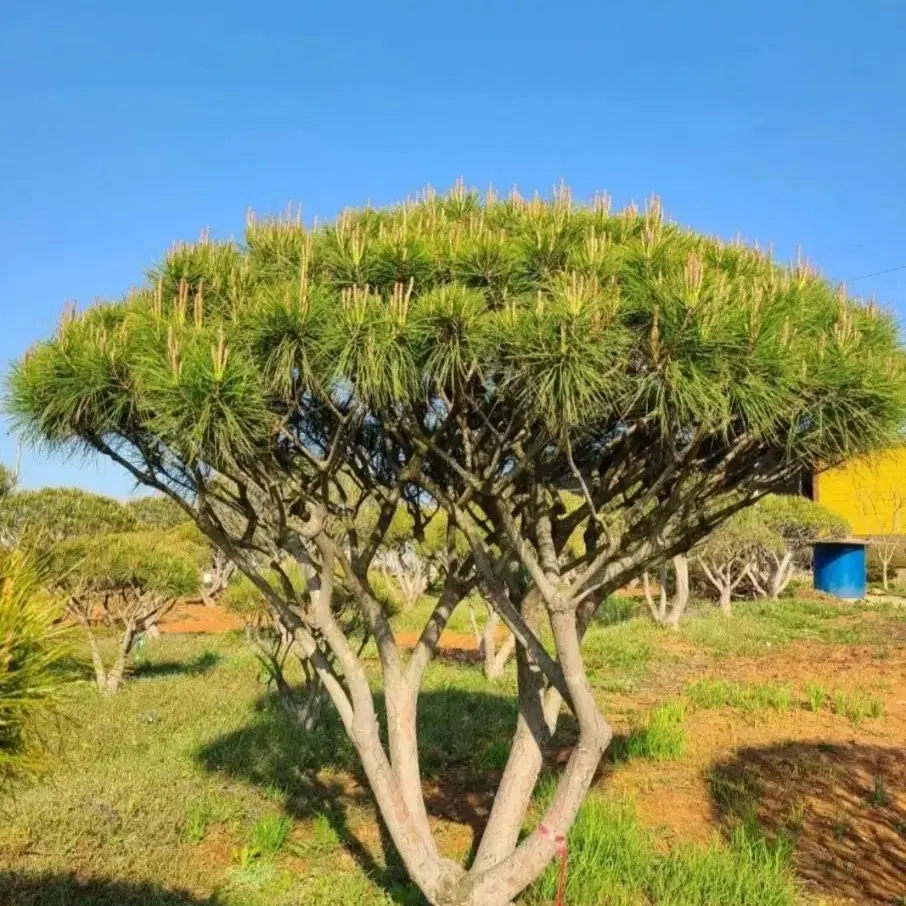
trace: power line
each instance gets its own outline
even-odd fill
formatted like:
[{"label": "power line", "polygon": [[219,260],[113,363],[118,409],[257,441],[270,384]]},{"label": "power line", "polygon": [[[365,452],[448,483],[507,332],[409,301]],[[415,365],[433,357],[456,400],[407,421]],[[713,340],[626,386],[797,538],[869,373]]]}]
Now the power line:
[{"label": "power line", "polygon": [[878,271],[847,279],[842,282],[848,284],[878,276],[884,275],[902,270],[906,270],[906,264],[902,264],[888,269]]}]

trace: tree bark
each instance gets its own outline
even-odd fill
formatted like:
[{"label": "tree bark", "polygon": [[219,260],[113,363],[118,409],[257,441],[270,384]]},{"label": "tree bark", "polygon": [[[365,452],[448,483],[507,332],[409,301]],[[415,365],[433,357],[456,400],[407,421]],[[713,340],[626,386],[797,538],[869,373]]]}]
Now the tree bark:
[{"label": "tree bark", "polygon": [[107,676],[106,671],[96,638],[86,621],[84,626],[89,642],[96,683],[98,690],[101,694],[106,694],[107,686]]},{"label": "tree bark", "polygon": [[674,596],[666,622],[669,627],[674,629],[678,628],[690,597],[690,587],[688,558],[684,555],[678,555],[672,559],[676,580],[676,588]]},{"label": "tree bark", "polygon": [[495,866],[514,850],[543,765],[543,751],[555,731],[563,699],[555,688],[544,688],[543,680],[530,665],[524,649],[520,646],[517,651],[518,709],[517,724],[507,762],[496,793],[493,806],[473,864],[473,871],[485,871]]},{"label": "tree bark", "polygon": [[[579,727],[579,737],[557,786],[553,798],[538,827],[501,861],[476,876],[471,875],[461,883],[468,892],[468,897],[462,899],[462,906],[506,906],[542,873],[557,851],[556,837],[567,834],[590,787],[601,758],[612,737],[612,732],[598,708],[585,672],[574,610],[554,610],[550,615],[553,636]],[[450,901],[459,906],[459,901]]]},{"label": "tree bark", "polygon": [[732,589],[730,585],[725,585],[720,588],[719,607],[721,611],[724,615],[729,616],[732,614],[732,605],[731,601],[732,597]]},{"label": "tree bark", "polygon": [[114,695],[119,691],[125,672],[126,665],[135,640],[136,632],[134,625],[129,624],[125,629],[121,639],[120,648],[116,659],[107,676],[106,686],[104,690],[106,695]]}]

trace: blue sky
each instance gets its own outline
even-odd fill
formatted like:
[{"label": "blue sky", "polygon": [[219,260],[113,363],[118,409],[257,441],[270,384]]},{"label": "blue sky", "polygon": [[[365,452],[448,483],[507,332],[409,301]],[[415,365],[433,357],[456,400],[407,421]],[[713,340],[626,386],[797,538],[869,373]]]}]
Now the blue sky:
[{"label": "blue sky", "polygon": [[[0,363],[4,365],[52,329],[64,301],[118,295],[134,285],[174,239],[195,238],[204,226],[222,237],[240,233],[247,207],[270,213],[300,202],[307,216],[331,217],[345,205],[392,202],[426,186],[447,187],[460,175],[473,185],[546,191],[563,177],[580,197],[607,189],[619,204],[658,192],[672,217],[705,231],[773,243],[778,256],[791,257],[797,245],[830,277],[848,279],[906,265],[906,225],[899,210],[906,193],[906,53],[906,6],[896,0],[761,2],[727,0],[552,2],[477,0],[330,4],[299,2],[61,2],[6,0],[0,37],[0,313]],[[110,465],[46,459],[26,450],[21,474],[26,485],[75,484],[115,494],[128,494],[132,483]],[[906,323],[906,268],[852,284],[852,290],[875,295]],[[14,460],[16,445],[4,428],[0,435],[0,460]]]}]

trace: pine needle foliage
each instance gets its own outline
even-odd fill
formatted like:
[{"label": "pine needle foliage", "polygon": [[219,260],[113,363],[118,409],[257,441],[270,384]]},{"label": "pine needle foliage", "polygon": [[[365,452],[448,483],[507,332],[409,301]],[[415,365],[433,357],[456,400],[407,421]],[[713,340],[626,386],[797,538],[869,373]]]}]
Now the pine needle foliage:
[{"label": "pine needle foliage", "polygon": [[[404,864],[430,902],[447,906],[502,906],[515,900],[554,854],[552,834],[567,832],[611,735],[587,682],[579,644],[598,603],[627,581],[692,547],[721,523],[806,470],[883,447],[897,438],[906,418],[906,357],[892,316],[849,297],[806,266],[779,266],[759,250],[706,237],[665,220],[658,200],[613,213],[603,197],[579,206],[563,188],[550,199],[482,195],[461,186],[389,209],[345,211],[334,223],[308,228],[295,218],[249,219],[243,243],[202,241],[173,248],[131,296],[65,315],[55,335],[32,348],[10,373],[6,403],[23,439],[55,448],[104,453],[145,485],[170,496],[240,568],[275,613],[339,711]],[[498,799],[469,870],[444,859],[432,841],[418,768],[415,715],[418,686],[454,607],[477,586],[515,638],[520,715]],[[369,570],[400,509],[408,511],[416,541],[442,512],[445,578],[437,603],[409,660],[400,653]],[[540,829],[519,842],[519,829],[542,763],[536,728],[553,729],[561,701],[576,715],[579,739]],[[383,677],[386,741],[383,737],[368,673],[352,638],[362,624],[377,646]],[[336,608],[351,599],[362,620],[339,620]],[[289,558],[304,573],[303,589],[282,566]],[[544,646],[540,626],[549,626],[555,653]]]},{"label": "pine needle foliage", "polygon": [[461,383],[509,405],[553,436],[565,429],[579,435],[641,419],[653,429],[653,439],[668,443],[689,426],[701,426],[720,438],[750,431],[795,455],[831,461],[886,443],[900,425],[904,404],[903,358],[892,317],[848,298],[807,267],[782,268],[756,250],[704,237],[665,221],[656,202],[644,212],[611,213],[605,205],[576,206],[563,194],[551,202],[487,199],[463,190],[385,211],[346,212],[334,225],[309,231],[295,221],[250,220],[244,246],[203,241],[174,248],[153,272],[150,286],[121,302],[103,304],[64,319],[54,339],[37,345],[11,372],[9,402],[20,427],[31,440],[63,445],[148,433],[179,457],[216,466],[268,454],[287,406],[295,404],[301,383],[319,396],[383,407],[411,403]]}]

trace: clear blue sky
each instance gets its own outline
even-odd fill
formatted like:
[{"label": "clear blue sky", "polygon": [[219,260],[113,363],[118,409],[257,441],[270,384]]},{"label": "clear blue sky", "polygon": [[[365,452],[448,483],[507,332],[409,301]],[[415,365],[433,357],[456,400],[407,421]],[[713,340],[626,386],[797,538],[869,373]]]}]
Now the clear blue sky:
[{"label": "clear blue sky", "polygon": [[[158,2],[149,3],[6,0],[0,28],[0,307],[0,361],[4,365],[50,331],[65,300],[120,295],[177,238],[194,238],[205,225],[220,237],[240,233],[247,207],[270,213],[300,201],[307,216],[331,217],[345,205],[392,202],[427,185],[446,187],[461,175],[471,184],[545,191],[564,177],[579,196],[607,189],[619,204],[657,192],[674,218],[708,232],[757,238],[788,258],[800,243],[811,261],[840,280],[906,264],[906,225],[900,209],[906,194],[906,52],[906,5],[896,0],[751,1],[733,0],[633,0],[398,2]],[[25,485],[65,483],[126,495],[132,484],[111,466],[46,460],[26,451],[22,472]],[[853,284],[853,290],[875,294],[906,322],[906,269]],[[16,443],[2,430],[0,460],[14,459]]]}]

